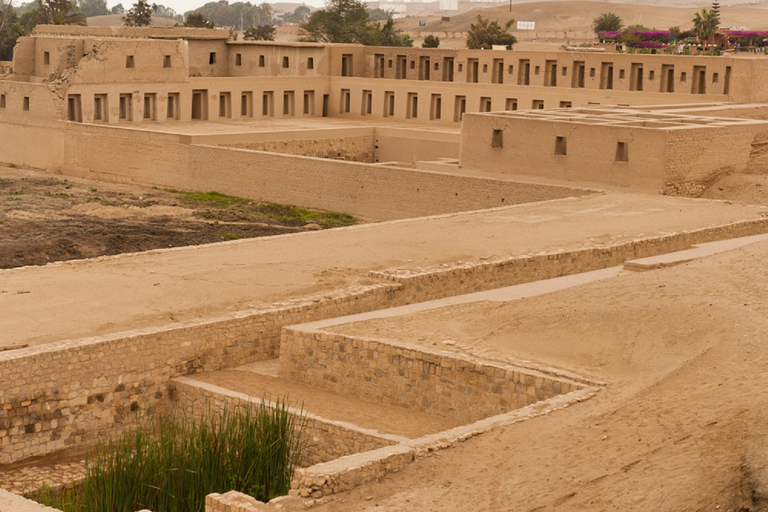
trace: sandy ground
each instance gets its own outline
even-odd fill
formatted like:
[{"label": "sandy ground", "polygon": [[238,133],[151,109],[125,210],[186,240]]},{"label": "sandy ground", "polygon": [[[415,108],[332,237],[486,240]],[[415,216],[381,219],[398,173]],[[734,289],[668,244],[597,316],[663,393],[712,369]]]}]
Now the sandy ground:
[{"label": "sandy ground", "polygon": [[177,321],[206,318],[373,281],[367,272],[395,267],[411,268],[572,248],[599,246],[659,234],[723,224],[742,219],[757,218],[766,213],[766,208],[716,201],[612,193],[508,207],[494,210],[456,214],[230,242],[187,248],[178,248],[0,271],[1,345],[34,344],[170,324]]},{"label": "sandy ground", "polygon": [[503,360],[512,357],[544,362],[608,381],[607,387],[591,400],[551,414],[491,432],[407,467],[404,471],[338,497],[338,501],[317,510],[358,511],[639,510],[768,510],[767,426],[768,396],[765,366],[768,361],[768,303],[765,299],[768,277],[762,260],[768,243],[761,243],[668,269],[636,274],[632,273],[543,296],[506,303],[480,303],[432,311],[401,318],[336,327],[332,330],[410,341],[452,339],[468,351]]},{"label": "sandy ground", "polygon": [[233,391],[248,394],[257,401],[261,399],[273,400],[286,398],[289,405],[330,420],[348,422],[363,428],[372,429],[384,434],[392,434],[412,438],[443,431],[460,425],[456,420],[439,416],[426,414],[396,406],[377,403],[318,389],[291,381],[239,369],[232,369],[205,373],[191,377],[195,380],[217,385]]}]

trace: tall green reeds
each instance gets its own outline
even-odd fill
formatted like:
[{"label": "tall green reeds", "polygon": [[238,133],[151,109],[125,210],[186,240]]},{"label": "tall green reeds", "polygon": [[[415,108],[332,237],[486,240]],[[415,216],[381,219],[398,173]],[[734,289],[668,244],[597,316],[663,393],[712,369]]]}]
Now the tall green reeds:
[{"label": "tall green reeds", "polygon": [[306,418],[289,413],[285,400],[278,401],[274,408],[263,403],[223,409],[218,415],[207,411],[196,419],[187,417],[160,417],[147,429],[138,428],[124,434],[120,439],[99,445],[86,459],[86,477],[76,497],[49,504],[61,507],[64,512],[134,512],[141,509],[148,509],[154,512],[204,512],[205,496],[210,493],[237,490],[264,501],[288,492],[292,475],[300,460],[304,446]]}]

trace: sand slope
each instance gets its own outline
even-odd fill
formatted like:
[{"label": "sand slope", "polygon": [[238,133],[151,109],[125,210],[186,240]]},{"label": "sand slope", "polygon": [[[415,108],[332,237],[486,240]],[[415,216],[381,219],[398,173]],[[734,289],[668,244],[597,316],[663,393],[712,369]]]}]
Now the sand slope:
[{"label": "sand slope", "polygon": [[768,277],[761,262],[768,245],[764,242],[670,269],[627,275],[522,301],[468,305],[420,314],[398,321],[378,321],[346,328],[347,332],[374,332],[378,338],[456,340],[463,349],[496,358],[515,357],[544,361],[607,380],[608,386],[594,399],[552,414],[486,434],[430,458],[416,462],[402,472],[342,496],[339,501],[318,510],[331,511],[420,511],[657,510],[766,510],[768,390],[764,368],[768,360],[768,303],[765,299]]}]

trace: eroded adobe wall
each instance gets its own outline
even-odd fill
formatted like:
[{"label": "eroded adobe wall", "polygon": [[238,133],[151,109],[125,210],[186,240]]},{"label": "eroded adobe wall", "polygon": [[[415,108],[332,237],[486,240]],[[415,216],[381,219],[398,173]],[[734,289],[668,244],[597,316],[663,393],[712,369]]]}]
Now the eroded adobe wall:
[{"label": "eroded adobe wall", "polygon": [[[460,165],[464,168],[501,173],[543,177],[571,181],[600,183],[613,186],[659,192],[664,186],[665,146],[664,132],[660,130],[590,124],[553,119],[530,119],[507,116],[470,115],[465,116],[462,137]],[[626,144],[629,160],[621,161],[617,156],[618,143]],[[558,149],[558,140],[564,145]]]},{"label": "eroded adobe wall", "polygon": [[698,197],[719,177],[727,173],[768,173],[768,127],[764,123],[753,125],[719,127],[717,126],[696,128],[683,130],[670,130],[666,132],[664,194]]},{"label": "eroded adobe wall", "polygon": [[305,207],[341,211],[366,219],[387,220],[478,209],[581,195],[590,192],[569,188],[510,182],[366,164],[201,145],[187,145],[185,136],[84,125],[72,123],[65,132],[64,155],[61,171],[65,173],[111,181],[124,181],[189,190],[212,190],[257,200],[281,202]]},{"label": "eroded adobe wall", "polygon": [[336,138],[317,138],[294,141],[289,140],[227,144],[228,147],[293,155],[301,155],[320,158],[358,162],[371,163],[376,162],[375,139],[373,135],[367,136]]}]

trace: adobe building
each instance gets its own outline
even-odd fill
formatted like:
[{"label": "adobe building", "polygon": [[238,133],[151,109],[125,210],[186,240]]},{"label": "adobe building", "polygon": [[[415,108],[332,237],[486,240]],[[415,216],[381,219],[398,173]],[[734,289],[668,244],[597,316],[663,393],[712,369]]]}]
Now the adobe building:
[{"label": "adobe building", "polygon": [[[304,43],[233,41],[223,29],[38,26],[31,36],[19,39],[12,63],[3,63],[0,81],[0,148],[6,161],[61,172],[143,182],[156,185],[193,186],[195,182],[160,179],[176,150],[163,145],[196,142],[312,156],[331,154],[343,159],[350,149],[349,132],[325,132],[326,127],[312,124],[290,134],[276,130],[267,138],[263,121],[295,120],[299,123],[327,118],[371,125],[359,152],[372,163],[445,172],[472,170],[570,180],[696,196],[721,172],[759,172],[765,124],[757,120],[727,120],[731,117],[765,119],[763,103],[768,102],[768,60],[762,57],[613,54],[589,52],[535,52],[374,47]],[[138,128],[146,140],[141,146],[152,154],[135,175],[128,169],[122,174],[87,156],[98,144],[84,146],[84,134],[111,141],[98,155],[110,155],[116,146],[130,147]],[[206,122],[225,123],[231,137],[206,126]],[[385,130],[412,126],[387,142]],[[174,132],[192,133],[191,138],[172,137]],[[698,105],[695,114],[680,107]],[[258,125],[262,135],[252,135]]]}]

